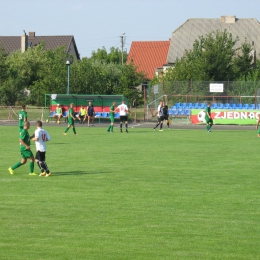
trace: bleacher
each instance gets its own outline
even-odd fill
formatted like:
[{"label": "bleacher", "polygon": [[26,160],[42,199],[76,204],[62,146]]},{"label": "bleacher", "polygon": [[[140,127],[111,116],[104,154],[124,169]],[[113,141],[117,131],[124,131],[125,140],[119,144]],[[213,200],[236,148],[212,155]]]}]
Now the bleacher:
[{"label": "bleacher", "polygon": [[[172,117],[181,117],[190,116],[191,114],[191,110],[194,109],[206,109],[207,105],[208,104],[203,102],[199,103],[198,102],[192,103],[182,103],[176,102],[173,106],[169,107],[169,115]],[[224,110],[244,109],[251,110],[260,109],[260,105],[250,104],[244,104],[216,103],[211,103],[211,109],[226,109]]]}]

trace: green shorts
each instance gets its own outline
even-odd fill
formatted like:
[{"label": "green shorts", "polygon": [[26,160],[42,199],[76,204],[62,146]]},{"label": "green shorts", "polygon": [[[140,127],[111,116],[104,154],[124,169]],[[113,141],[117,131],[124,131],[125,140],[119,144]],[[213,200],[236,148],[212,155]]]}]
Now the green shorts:
[{"label": "green shorts", "polygon": [[70,125],[74,125],[74,119],[72,118],[68,118],[68,124]]},{"label": "green shorts", "polygon": [[22,150],[20,151],[21,153],[22,158],[29,158],[33,156],[33,154],[31,150]]},{"label": "green shorts", "polygon": [[205,119],[208,125],[209,123],[212,124],[213,124],[213,122],[212,118],[210,118],[206,116]]},{"label": "green shorts", "polygon": [[110,121],[113,122],[115,121],[114,117],[110,117]]}]

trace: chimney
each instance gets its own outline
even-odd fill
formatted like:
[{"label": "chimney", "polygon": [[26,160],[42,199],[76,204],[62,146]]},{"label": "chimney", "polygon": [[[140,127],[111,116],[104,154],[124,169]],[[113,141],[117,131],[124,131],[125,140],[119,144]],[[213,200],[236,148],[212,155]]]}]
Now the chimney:
[{"label": "chimney", "polygon": [[29,32],[29,37],[35,37],[35,32]]},{"label": "chimney", "polygon": [[236,16],[221,16],[221,20],[220,18],[221,22],[222,23],[235,23],[236,21]]},{"label": "chimney", "polygon": [[27,37],[26,32],[24,32],[24,33],[21,37],[21,51],[22,53],[26,51],[28,46],[28,35]]}]

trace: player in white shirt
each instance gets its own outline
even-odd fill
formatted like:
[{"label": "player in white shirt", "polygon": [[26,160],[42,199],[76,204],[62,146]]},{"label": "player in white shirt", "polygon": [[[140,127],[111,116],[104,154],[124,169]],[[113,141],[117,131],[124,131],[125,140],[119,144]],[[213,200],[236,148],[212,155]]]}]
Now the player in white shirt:
[{"label": "player in white shirt", "polygon": [[163,112],[164,105],[163,107],[163,102],[161,101],[158,107],[157,111],[157,115],[158,121],[155,127],[153,129],[155,130],[160,124],[160,130],[158,131],[163,131],[162,129],[164,117]]},{"label": "player in white shirt", "polygon": [[131,116],[130,110],[129,110],[127,105],[126,105],[124,100],[122,100],[122,104],[118,106],[114,111],[119,110],[120,118],[120,132],[122,132],[122,125],[124,121],[125,124],[127,134],[128,132],[128,114],[130,114]]},{"label": "player in white shirt", "polygon": [[52,175],[52,174],[49,170],[47,165],[45,161],[46,147],[46,142],[50,140],[51,138],[47,131],[42,128],[42,122],[38,120],[36,124],[37,128],[35,131],[33,139],[35,141],[36,147],[36,153],[35,160],[37,163],[41,171],[41,172],[40,176],[44,176],[48,177]]}]

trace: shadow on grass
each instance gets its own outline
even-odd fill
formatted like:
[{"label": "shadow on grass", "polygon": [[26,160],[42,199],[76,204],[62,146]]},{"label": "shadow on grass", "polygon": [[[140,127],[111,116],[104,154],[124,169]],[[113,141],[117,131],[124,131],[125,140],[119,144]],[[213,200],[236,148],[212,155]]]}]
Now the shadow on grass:
[{"label": "shadow on grass", "polygon": [[52,173],[54,174],[50,177],[56,177],[70,175],[84,175],[99,174],[106,174],[110,172],[107,171],[72,171],[68,172],[58,172]]}]

